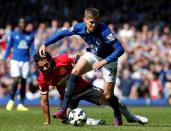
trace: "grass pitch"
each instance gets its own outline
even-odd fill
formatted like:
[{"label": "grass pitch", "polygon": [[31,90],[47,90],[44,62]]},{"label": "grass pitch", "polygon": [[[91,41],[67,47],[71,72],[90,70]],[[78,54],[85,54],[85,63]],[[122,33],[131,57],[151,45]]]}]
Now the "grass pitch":
[{"label": "grass pitch", "polygon": [[[90,117],[97,118],[101,118],[107,121],[107,125],[103,126],[90,126],[76,127],[69,125],[65,125],[60,122],[60,120],[56,120],[52,118],[51,119],[51,124],[49,125],[43,125],[43,117],[42,112],[40,107],[29,107],[29,111],[27,112],[19,112],[14,109],[13,111],[9,112],[4,109],[4,107],[0,107],[0,131],[115,131],[166,131],[171,131],[171,108],[169,107],[129,107],[129,111],[130,109],[133,113],[148,117],[149,118],[149,122],[147,125],[143,126],[137,123],[128,123],[124,118],[124,125],[117,128],[113,126],[113,114],[111,109],[107,107],[99,107],[95,106],[91,107],[81,107],[86,111],[88,116]],[[53,106],[51,109],[51,113],[56,110]]]}]

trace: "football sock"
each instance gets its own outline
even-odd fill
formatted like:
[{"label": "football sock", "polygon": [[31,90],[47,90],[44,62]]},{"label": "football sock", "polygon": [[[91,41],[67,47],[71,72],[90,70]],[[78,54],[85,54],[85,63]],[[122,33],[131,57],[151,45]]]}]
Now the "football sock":
[{"label": "football sock", "polygon": [[121,114],[119,107],[119,103],[118,98],[114,95],[109,99],[108,100],[109,104],[114,110],[114,115],[118,116],[122,115]]},{"label": "football sock", "polygon": [[20,103],[23,104],[24,104],[25,95],[26,87],[26,79],[22,78],[21,77],[21,82],[20,95],[21,99],[20,97]]},{"label": "football sock", "polygon": [[74,74],[71,74],[69,77],[69,78],[66,85],[65,90],[64,98],[61,108],[65,110],[66,110],[70,101],[76,87],[76,84],[78,76]]},{"label": "football sock", "polygon": [[127,108],[125,104],[120,101],[119,100],[119,104],[120,110],[122,114],[122,116],[123,114],[125,118],[126,116],[126,119],[132,121],[136,121],[135,117]]},{"label": "football sock", "polygon": [[16,93],[19,80],[15,80],[17,81],[14,81],[12,88],[11,94],[11,98],[13,101]]}]

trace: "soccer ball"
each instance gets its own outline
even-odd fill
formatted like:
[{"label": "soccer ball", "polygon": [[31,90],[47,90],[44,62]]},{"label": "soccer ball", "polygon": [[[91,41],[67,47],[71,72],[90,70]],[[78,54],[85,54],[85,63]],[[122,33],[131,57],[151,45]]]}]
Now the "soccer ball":
[{"label": "soccer ball", "polygon": [[75,108],[77,109],[73,109],[69,114],[69,117],[68,117],[70,124],[74,125],[75,126],[81,126],[85,125],[85,124],[87,120],[87,116],[85,112],[85,111],[80,108]]}]

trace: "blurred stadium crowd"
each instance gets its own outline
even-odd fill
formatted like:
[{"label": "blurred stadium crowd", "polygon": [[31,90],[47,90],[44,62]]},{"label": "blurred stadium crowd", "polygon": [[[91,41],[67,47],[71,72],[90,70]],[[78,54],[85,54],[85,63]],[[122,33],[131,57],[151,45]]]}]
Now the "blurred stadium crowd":
[{"label": "blurred stadium crowd", "polygon": [[[38,0],[27,0],[29,1],[19,0],[20,2],[8,1],[1,2],[0,7],[0,16],[1,20],[0,25],[0,98],[8,95],[13,81],[12,80],[9,75],[9,65],[4,64],[3,56],[6,48],[7,40],[11,31],[16,29],[15,23],[19,17],[23,17],[27,20],[26,30],[30,32],[35,32],[34,44],[36,49],[38,49],[42,42],[48,37],[58,31],[72,26],[82,20],[84,9],[89,6],[93,6],[100,9],[102,17],[102,21],[106,22],[111,30],[118,35],[119,39],[121,40],[125,50],[124,55],[119,60],[118,77],[116,87],[116,92],[120,99],[131,98],[129,99],[147,98],[154,99],[169,98],[171,95],[171,35],[170,27],[171,19],[170,15],[171,13],[171,2],[166,0],[158,1],[152,0],[145,2],[142,0],[118,0],[114,1],[110,0],[106,2],[97,0],[90,1],[82,0],[80,5],[80,1],[70,2],[67,0],[50,1],[46,0],[42,1]],[[48,47],[48,51],[54,56],[67,52],[81,54],[85,51],[86,45],[84,41],[79,36],[72,36],[59,41],[58,44],[52,45]],[[31,71],[27,83],[27,93],[26,95],[28,99],[33,99],[41,97],[37,85],[37,74],[38,72],[33,64],[31,64]],[[103,82],[102,77],[100,72],[91,72],[85,76],[92,81],[97,86],[101,86]],[[52,90],[50,94],[52,97],[56,97],[56,93]],[[9,62],[10,58],[7,61]]]}]

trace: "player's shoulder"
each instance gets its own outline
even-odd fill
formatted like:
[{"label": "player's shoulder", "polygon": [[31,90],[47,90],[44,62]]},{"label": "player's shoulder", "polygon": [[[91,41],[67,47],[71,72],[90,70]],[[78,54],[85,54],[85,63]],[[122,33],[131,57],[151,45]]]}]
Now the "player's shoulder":
[{"label": "player's shoulder", "polygon": [[69,61],[69,55],[67,53],[63,53],[65,54],[62,54],[53,58],[56,63],[64,63]]},{"label": "player's shoulder", "polygon": [[27,36],[34,37],[35,33],[34,31],[30,32],[27,31],[23,33]]},{"label": "player's shoulder", "polygon": [[102,31],[106,31],[106,29],[109,29],[107,25],[102,22],[99,22],[99,29]]},{"label": "player's shoulder", "polygon": [[80,23],[75,24],[75,27],[80,28],[82,28],[86,25],[85,24],[84,22],[80,22]]},{"label": "player's shoulder", "polygon": [[85,27],[85,23],[83,22],[81,22],[76,24],[72,27],[70,28],[76,32],[81,32]]},{"label": "player's shoulder", "polygon": [[115,38],[115,34],[113,34],[113,32],[109,29],[108,25],[107,25],[103,23],[99,23],[99,29],[100,31],[98,32],[101,32],[102,37],[106,38],[111,41],[113,41]]},{"label": "player's shoulder", "polygon": [[19,35],[19,32],[14,30],[14,31],[11,32],[10,35],[13,36]]}]

